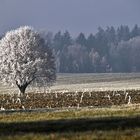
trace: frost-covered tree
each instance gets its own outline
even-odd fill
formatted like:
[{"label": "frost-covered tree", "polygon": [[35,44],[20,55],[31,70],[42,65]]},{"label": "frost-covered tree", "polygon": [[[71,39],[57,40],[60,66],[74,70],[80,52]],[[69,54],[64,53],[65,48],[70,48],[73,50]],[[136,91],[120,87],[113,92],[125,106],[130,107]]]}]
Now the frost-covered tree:
[{"label": "frost-covered tree", "polygon": [[34,29],[30,27],[26,26],[18,28],[18,29],[7,32],[5,36],[0,40],[0,77],[3,83],[5,83],[16,86],[18,87],[22,95],[24,94],[26,89],[29,84],[46,84],[52,82],[54,82],[56,77],[55,74],[55,60],[53,54],[51,50],[47,45],[47,44],[38,32],[34,31]]}]

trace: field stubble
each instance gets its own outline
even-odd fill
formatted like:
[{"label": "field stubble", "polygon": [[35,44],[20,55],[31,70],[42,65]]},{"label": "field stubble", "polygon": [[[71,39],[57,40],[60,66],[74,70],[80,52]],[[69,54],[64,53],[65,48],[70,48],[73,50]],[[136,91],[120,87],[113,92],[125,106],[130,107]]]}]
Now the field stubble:
[{"label": "field stubble", "polygon": [[84,107],[103,107],[116,105],[131,104],[139,104],[140,102],[140,90],[129,90],[127,91],[106,91],[80,92],[63,92],[43,93],[29,93],[25,95],[22,97],[18,97],[18,95],[16,94],[6,94],[0,95],[0,104],[1,108],[8,110],[13,109],[29,109],[48,108],[66,108],[77,107],[75,108]]}]

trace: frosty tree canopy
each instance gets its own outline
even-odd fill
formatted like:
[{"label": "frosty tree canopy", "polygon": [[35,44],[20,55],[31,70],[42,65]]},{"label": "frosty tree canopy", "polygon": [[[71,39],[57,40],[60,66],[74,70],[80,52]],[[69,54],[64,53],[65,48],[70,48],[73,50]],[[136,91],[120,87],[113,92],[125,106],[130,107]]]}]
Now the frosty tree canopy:
[{"label": "frosty tree canopy", "polygon": [[32,83],[40,84],[44,83],[53,82],[55,79],[55,63],[53,54],[51,50],[47,45],[44,40],[39,34],[38,32],[34,31],[31,27],[25,26],[12,31],[6,33],[5,37],[2,38],[0,42],[0,76],[1,80],[5,83],[9,83],[11,85],[17,85],[23,95],[27,86]]}]

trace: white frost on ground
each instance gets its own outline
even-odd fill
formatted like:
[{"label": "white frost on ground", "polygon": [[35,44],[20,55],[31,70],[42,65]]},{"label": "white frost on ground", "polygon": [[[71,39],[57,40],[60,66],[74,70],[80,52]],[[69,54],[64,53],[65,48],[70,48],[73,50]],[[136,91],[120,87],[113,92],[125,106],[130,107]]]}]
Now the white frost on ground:
[{"label": "white frost on ground", "polygon": [[[140,89],[140,73],[132,73],[128,74],[124,73],[125,74],[120,73],[116,73],[114,74],[110,73],[108,74],[59,74],[57,80],[57,82],[53,85],[55,86],[50,87],[49,91],[58,91],[63,92],[74,91],[91,91],[95,90],[98,91],[115,90],[119,90],[136,89],[134,90]],[[15,88],[11,88],[4,86],[0,88],[0,93],[17,93],[19,89]],[[44,92],[44,88],[36,89],[35,87],[33,88],[28,88],[27,92],[32,91]]]},{"label": "white frost on ground", "polygon": [[122,82],[106,82],[94,83],[78,84],[62,85],[56,85],[52,87],[51,86],[51,90],[56,91],[66,90],[71,91],[94,91],[92,90],[99,91],[115,90],[120,90],[135,89],[140,89],[140,80],[139,82],[135,82],[126,81]]}]

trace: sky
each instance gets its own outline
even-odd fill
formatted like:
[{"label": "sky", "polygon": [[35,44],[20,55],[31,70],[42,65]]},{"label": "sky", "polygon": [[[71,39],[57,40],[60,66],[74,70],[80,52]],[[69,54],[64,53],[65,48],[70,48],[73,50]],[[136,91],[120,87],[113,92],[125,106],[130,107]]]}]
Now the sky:
[{"label": "sky", "polygon": [[95,34],[99,26],[103,27],[104,29],[108,26],[112,26],[117,27],[121,25],[127,25],[131,28],[136,24],[140,25],[140,0],[0,0],[0,34],[7,32],[8,30],[15,29],[21,26],[28,25],[33,27],[38,30],[44,30],[51,31],[55,33],[59,31],[59,30],[63,31],[63,32],[67,30],[74,36],[82,32],[86,34],[92,33]]}]

